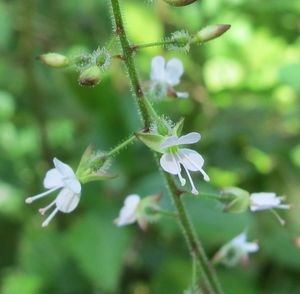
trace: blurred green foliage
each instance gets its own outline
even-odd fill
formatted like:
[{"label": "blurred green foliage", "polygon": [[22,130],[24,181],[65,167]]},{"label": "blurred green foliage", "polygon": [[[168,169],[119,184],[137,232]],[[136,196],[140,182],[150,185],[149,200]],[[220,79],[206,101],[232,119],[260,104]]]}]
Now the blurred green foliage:
[{"label": "blurred green foliage", "polygon": [[[41,229],[42,217],[36,212],[41,202],[26,207],[23,199],[42,190],[42,180],[54,156],[76,167],[85,148],[91,143],[98,149],[107,150],[141,127],[122,66],[116,61],[96,88],[83,88],[78,85],[77,73],[67,70],[51,70],[34,60],[39,54],[50,51],[69,54],[84,50],[91,51],[106,44],[112,32],[107,1],[40,1],[36,0],[4,1],[0,3],[0,214],[0,288],[2,294],[69,293],[182,293],[190,282],[192,266],[183,240],[177,226],[172,220],[164,218],[144,233],[134,225],[122,229],[114,227],[112,220],[117,216],[125,196],[133,192],[143,195],[164,192],[162,206],[168,210],[172,207],[150,152],[140,144],[133,145],[115,160],[111,168],[119,177],[109,182],[93,183],[84,186],[80,207],[70,215],[59,214],[47,229]],[[284,215],[288,225],[282,229],[269,212],[253,214],[229,215],[223,213],[218,203],[201,197],[187,196],[185,202],[201,238],[210,257],[224,243],[247,228],[251,239],[258,239],[261,249],[258,254],[252,255],[249,267],[244,269],[217,268],[226,293],[234,294],[273,293],[300,293],[300,249],[294,246],[292,239],[300,235],[300,122],[300,53],[299,24],[300,2],[296,0],[285,1],[231,0],[203,0],[182,8],[172,8],[158,0],[152,5],[149,1],[125,0],[123,6],[129,35],[134,43],[153,42],[177,30],[185,29],[192,33],[208,24],[230,23],[233,27],[221,38],[201,46],[194,46],[188,54],[166,51],[160,48],[145,49],[135,56],[143,80],[149,79],[150,60],[154,55],[161,54],[167,57],[177,56],[184,62],[185,74],[180,89],[189,91],[191,98],[187,100],[166,100],[156,105],[160,111],[167,114],[174,120],[186,115],[185,131],[199,131],[204,137],[197,147],[206,160],[206,170],[213,181],[208,185],[198,178],[200,192],[235,185],[251,191],[275,191],[288,196],[288,202],[293,204],[293,209]]]}]

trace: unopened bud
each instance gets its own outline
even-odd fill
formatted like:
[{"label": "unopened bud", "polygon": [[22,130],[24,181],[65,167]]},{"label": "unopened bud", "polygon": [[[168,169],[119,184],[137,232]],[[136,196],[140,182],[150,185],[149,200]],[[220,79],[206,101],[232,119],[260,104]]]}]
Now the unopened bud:
[{"label": "unopened bud", "polygon": [[80,85],[87,86],[94,86],[98,84],[100,82],[101,78],[101,70],[98,66],[94,65],[82,71],[79,77],[79,81]]},{"label": "unopened bud", "polygon": [[210,25],[204,28],[197,33],[192,39],[191,43],[200,43],[209,41],[218,37],[224,34],[231,26],[232,25],[226,24],[217,24],[215,25]]},{"label": "unopened bud", "polygon": [[228,187],[230,188],[226,188],[221,191],[220,200],[225,203],[226,207],[225,205],[224,211],[226,212],[235,213],[242,213],[248,210],[249,209],[250,199],[250,194],[246,191],[242,189],[235,187]]},{"label": "unopened bud", "polygon": [[163,0],[167,3],[173,6],[185,6],[193,3],[194,2],[198,0]]},{"label": "unopened bud", "polygon": [[70,65],[70,61],[69,58],[63,55],[56,53],[47,53],[39,56],[39,59],[45,64],[51,67],[57,68],[61,68],[66,67]]}]

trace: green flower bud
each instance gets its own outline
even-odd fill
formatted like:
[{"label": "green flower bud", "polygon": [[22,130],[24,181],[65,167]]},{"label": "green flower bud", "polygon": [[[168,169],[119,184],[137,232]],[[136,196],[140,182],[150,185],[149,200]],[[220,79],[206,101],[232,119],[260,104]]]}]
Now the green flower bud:
[{"label": "green flower bud", "polygon": [[191,4],[196,1],[198,0],[163,0],[167,3],[173,6],[177,6],[177,7],[181,6],[185,6]]},{"label": "green flower bud", "polygon": [[222,190],[219,199],[226,204],[226,205],[224,209],[225,212],[236,213],[242,213],[248,210],[249,209],[250,201],[250,193],[242,189],[235,187],[229,187]]},{"label": "green flower bud", "polygon": [[79,77],[79,81],[80,85],[87,86],[94,86],[98,84],[101,80],[101,70],[98,66],[94,65],[82,71]]},{"label": "green flower bud", "polygon": [[226,24],[218,24],[214,25],[210,25],[202,29],[192,38],[191,43],[200,43],[209,41],[218,37],[224,34],[231,26],[232,25]]},{"label": "green flower bud", "polygon": [[43,62],[45,64],[51,67],[58,68],[62,68],[66,67],[70,65],[70,59],[67,57],[63,55],[56,53],[47,53],[39,56],[39,60]]}]

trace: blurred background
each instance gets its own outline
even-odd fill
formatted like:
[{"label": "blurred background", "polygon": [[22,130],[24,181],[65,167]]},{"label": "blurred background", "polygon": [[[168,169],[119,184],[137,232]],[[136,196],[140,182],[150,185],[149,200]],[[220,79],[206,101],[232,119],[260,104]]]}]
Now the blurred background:
[{"label": "blurred background", "polygon": [[[134,144],[114,160],[110,172],[120,175],[112,181],[91,183],[84,186],[80,204],[73,214],[59,213],[46,229],[40,228],[44,218],[36,210],[50,202],[50,196],[29,206],[23,202],[26,197],[43,191],[42,181],[46,171],[52,167],[52,158],[56,157],[76,168],[83,152],[91,142],[96,149],[108,150],[141,127],[123,68],[116,60],[98,87],[84,88],[78,85],[78,73],[70,70],[53,70],[39,63],[35,58],[43,52],[54,51],[64,54],[72,54],[81,50],[91,52],[99,46],[104,46],[111,35],[111,22],[107,1],[75,1],[1,0],[0,5],[0,270],[0,292],[4,294],[67,293],[132,293],[136,294],[161,293],[182,293],[191,281],[191,262],[185,243],[177,225],[172,219],[164,218],[144,233],[135,225],[119,228],[112,225],[127,194],[136,193],[142,196],[163,192],[162,206],[166,209],[173,209],[160,175],[156,169],[151,152],[141,144]],[[218,265],[217,271],[226,293],[234,294],[273,293],[300,293],[300,248],[294,244],[300,236],[300,98],[300,20],[300,2],[295,0],[286,1],[232,0],[204,0],[182,8],[173,8],[160,1],[125,0],[123,10],[130,38],[136,44],[159,40],[175,31],[184,29],[193,34],[207,24],[228,23],[233,26],[223,37],[201,46],[193,46],[188,54],[168,51],[161,48],[144,49],[135,56],[142,79],[149,79],[151,58],[158,54],[170,58],[176,56],[183,61],[185,69],[182,83],[175,89],[189,92],[191,98],[184,100],[167,99],[157,104],[158,109],[174,120],[186,116],[184,132],[197,131],[202,134],[202,140],[196,147],[206,160],[205,169],[212,179],[208,186],[197,173],[194,178],[200,191],[212,191],[227,186],[239,186],[252,192],[273,191],[280,195],[286,195],[293,207],[289,212],[279,211],[288,223],[282,228],[270,212],[236,215],[223,213],[219,203],[202,197],[186,196],[185,203],[210,258],[225,243],[247,228],[250,240],[258,240],[262,250],[252,256],[248,267],[226,268]]]}]

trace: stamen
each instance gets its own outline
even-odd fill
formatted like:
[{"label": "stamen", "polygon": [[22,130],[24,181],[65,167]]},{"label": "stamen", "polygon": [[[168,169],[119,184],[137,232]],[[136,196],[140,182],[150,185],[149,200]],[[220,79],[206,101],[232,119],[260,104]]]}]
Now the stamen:
[{"label": "stamen", "polygon": [[176,153],[172,153],[171,151],[171,156],[172,154],[173,159],[175,162],[179,171],[179,173],[177,174],[179,178],[181,185],[182,186],[184,186],[186,184],[186,180],[182,177],[181,172],[180,161],[178,155]]},{"label": "stamen", "polygon": [[204,178],[204,180],[208,182],[209,180],[210,182],[210,179],[207,173],[202,169],[198,170],[201,172]]},{"label": "stamen", "polygon": [[37,195],[35,196],[26,198],[25,201],[28,205],[29,204],[35,201],[36,200],[44,197],[58,189],[62,187],[56,187],[54,188],[53,188]]},{"label": "stamen", "polygon": [[57,213],[59,211],[58,207],[57,209],[56,207],[46,220],[42,223],[42,227],[46,227],[54,217]]},{"label": "stamen", "polygon": [[189,172],[187,168],[183,165],[184,168],[188,176],[192,189],[192,194],[197,195],[200,193],[198,191],[195,187],[193,181]]},{"label": "stamen", "polygon": [[44,215],[46,211],[50,208],[55,204],[56,200],[53,201],[47,206],[43,208],[40,208],[39,211],[41,215]]},{"label": "stamen", "polygon": [[290,209],[291,207],[291,205],[285,204],[280,204],[282,205],[278,205],[277,208],[286,209]]},{"label": "stamen", "polygon": [[281,216],[273,209],[271,209],[270,212],[271,212],[283,227],[285,224],[285,220],[281,218]]}]

